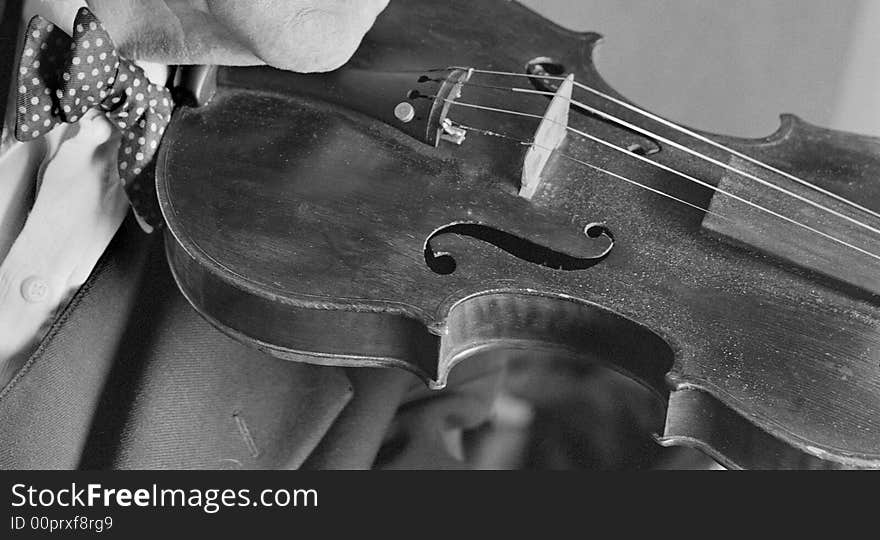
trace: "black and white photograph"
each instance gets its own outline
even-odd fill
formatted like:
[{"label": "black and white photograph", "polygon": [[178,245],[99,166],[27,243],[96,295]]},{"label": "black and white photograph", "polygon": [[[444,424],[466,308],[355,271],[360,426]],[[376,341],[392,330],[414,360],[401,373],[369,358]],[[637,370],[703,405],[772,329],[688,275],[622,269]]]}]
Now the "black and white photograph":
[{"label": "black and white photograph", "polygon": [[[0,112],[0,470],[111,472],[152,470],[157,483],[59,492],[22,480],[11,487],[11,530],[98,533],[119,506],[165,506],[164,471],[438,469],[601,472],[880,469],[880,2],[871,0],[64,0],[0,0]],[[65,496],[89,509],[54,518],[41,507],[64,504]],[[308,490],[272,494],[276,507],[311,500]],[[272,506],[240,491],[241,506]],[[223,472],[210,477],[215,485],[246,473]],[[297,473],[278,473],[268,478],[296,484]]]}]

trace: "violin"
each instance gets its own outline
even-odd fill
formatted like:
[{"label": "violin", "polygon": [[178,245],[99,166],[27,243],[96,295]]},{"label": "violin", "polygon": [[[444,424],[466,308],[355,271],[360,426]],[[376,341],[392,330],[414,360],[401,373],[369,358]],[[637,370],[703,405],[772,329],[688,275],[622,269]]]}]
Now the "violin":
[{"label": "violin", "polygon": [[644,385],[665,406],[666,418],[655,437],[662,446],[695,446],[730,468],[880,468],[880,146],[879,139],[820,128],[787,114],[774,134],[754,140],[707,133],[676,124],[629,101],[603,81],[591,59],[598,34],[569,32],[512,1],[393,1],[348,64],[329,74],[297,74],[264,67],[223,67],[200,71],[190,105],[179,107],[161,145],[156,172],[169,263],[179,287],[196,310],[225,333],[277,357],[328,365],[406,369],[440,389],[456,364],[493,356],[542,356],[605,365]]}]

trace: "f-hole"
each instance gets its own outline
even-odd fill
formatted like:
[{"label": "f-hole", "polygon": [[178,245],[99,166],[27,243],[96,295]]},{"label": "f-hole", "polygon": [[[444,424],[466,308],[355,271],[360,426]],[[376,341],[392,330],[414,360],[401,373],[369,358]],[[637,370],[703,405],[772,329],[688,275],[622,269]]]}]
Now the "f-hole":
[{"label": "f-hole", "polygon": [[[565,66],[548,57],[538,57],[531,60],[526,64],[525,71],[530,76],[529,79],[535,88],[542,91],[556,93],[559,88],[559,81],[556,77],[563,77],[567,75],[567,71]],[[548,76],[554,77],[553,79],[543,78]]]},{"label": "f-hole", "polygon": [[[569,271],[587,269],[601,261],[611,250],[610,246],[600,257],[575,257],[487,225],[468,223],[455,223],[438,229],[425,241],[424,257],[427,266],[434,272],[441,275],[449,275],[456,271],[457,264],[453,255],[447,252],[436,252],[432,245],[432,239],[443,234],[454,234],[470,237],[490,244],[522,260],[555,270]],[[604,235],[614,241],[611,233],[603,224],[591,223],[585,227],[584,234],[591,239]]]}]

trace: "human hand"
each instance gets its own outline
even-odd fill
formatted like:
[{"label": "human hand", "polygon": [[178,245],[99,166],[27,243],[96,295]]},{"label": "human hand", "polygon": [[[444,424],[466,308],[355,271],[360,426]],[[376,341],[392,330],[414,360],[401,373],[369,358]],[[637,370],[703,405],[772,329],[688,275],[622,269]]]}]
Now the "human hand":
[{"label": "human hand", "polygon": [[270,65],[279,68],[302,72],[327,71],[339,67],[350,58],[379,13],[386,7],[388,0],[88,0],[89,6],[102,22],[123,55],[131,59],[173,64]]}]

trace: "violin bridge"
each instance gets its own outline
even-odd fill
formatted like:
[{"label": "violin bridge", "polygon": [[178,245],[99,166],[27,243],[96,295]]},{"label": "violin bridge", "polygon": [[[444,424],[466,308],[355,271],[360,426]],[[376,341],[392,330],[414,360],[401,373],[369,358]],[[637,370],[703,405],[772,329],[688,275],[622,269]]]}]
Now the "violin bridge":
[{"label": "violin bridge", "polygon": [[523,198],[531,199],[541,184],[543,172],[551,155],[562,143],[566,137],[573,84],[574,74],[570,74],[560,85],[546,110],[533,138],[533,142],[525,155],[521,178],[519,194]]}]

